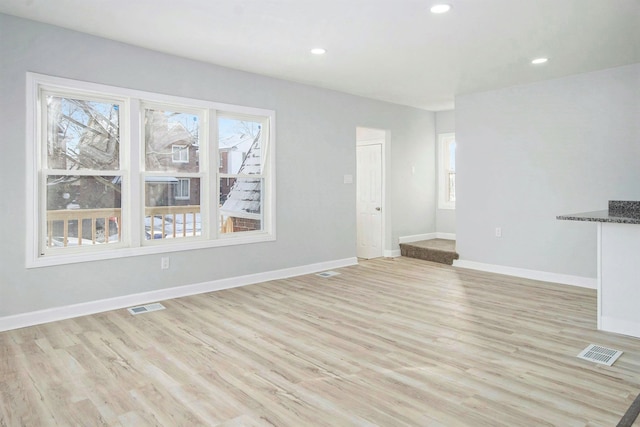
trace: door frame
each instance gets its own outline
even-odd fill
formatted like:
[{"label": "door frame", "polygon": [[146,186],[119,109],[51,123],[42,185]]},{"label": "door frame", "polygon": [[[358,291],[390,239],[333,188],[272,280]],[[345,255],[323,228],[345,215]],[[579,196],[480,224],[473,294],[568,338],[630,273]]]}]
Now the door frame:
[{"label": "door frame", "polygon": [[[381,146],[381,234],[382,232],[381,241],[382,257],[387,257],[390,252],[387,248],[387,217],[386,189],[387,185],[386,180],[386,159],[388,143],[390,139],[390,134],[389,130],[368,127],[366,126],[358,126],[356,129],[356,148],[359,146],[376,145],[377,144]],[[356,188],[355,201],[357,206],[357,190]],[[356,210],[356,221],[358,221],[357,216],[357,207]],[[356,233],[356,247],[358,243]],[[365,132],[358,132],[359,129]],[[359,134],[365,134],[360,137]],[[357,157],[357,148],[356,155]]]}]

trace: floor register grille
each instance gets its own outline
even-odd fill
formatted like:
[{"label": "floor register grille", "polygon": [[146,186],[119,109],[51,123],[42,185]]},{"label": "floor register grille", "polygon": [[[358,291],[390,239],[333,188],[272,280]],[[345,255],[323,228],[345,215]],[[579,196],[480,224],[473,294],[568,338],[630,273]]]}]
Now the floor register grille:
[{"label": "floor register grille", "polygon": [[153,304],[149,304],[138,306],[127,308],[127,309],[132,315],[136,315],[149,312],[161,310],[165,309],[165,308],[162,304],[158,303],[151,303]]},{"label": "floor register grille", "polygon": [[607,365],[608,366],[612,366],[613,364],[623,353],[622,351],[616,350],[593,344],[591,344],[581,352],[577,357],[585,360]]}]

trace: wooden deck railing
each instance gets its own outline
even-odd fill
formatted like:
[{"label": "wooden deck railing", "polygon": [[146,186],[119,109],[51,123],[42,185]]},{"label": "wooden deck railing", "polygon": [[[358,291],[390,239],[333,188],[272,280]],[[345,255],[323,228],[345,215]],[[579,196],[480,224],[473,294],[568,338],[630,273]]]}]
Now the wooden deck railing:
[{"label": "wooden deck railing", "polygon": [[[100,209],[77,209],[51,210],[47,211],[47,246],[51,247],[61,245],[65,247],[70,246],[70,239],[77,239],[77,245],[87,244],[106,243],[121,240],[121,208],[102,208]],[[145,208],[145,217],[150,219],[149,238],[162,239],[169,237],[179,237],[196,236],[202,231],[197,227],[198,222],[196,218],[200,211],[200,205],[190,205],[188,206],[158,206]],[[90,237],[83,239],[86,230],[82,228],[86,220],[90,221]],[[115,224],[117,231],[117,240],[110,232],[110,224]],[[70,225],[77,228],[70,235]],[[181,224],[176,220],[181,219]],[[156,233],[159,229],[160,233]]]},{"label": "wooden deck railing", "polygon": [[[150,217],[150,227],[152,234],[155,229],[155,223],[160,224],[160,229],[163,231],[159,238],[176,237],[196,236],[198,231],[196,225],[196,214],[200,213],[200,205],[190,205],[186,206],[167,206],[145,207],[145,217]],[[170,229],[172,231],[168,237],[164,232],[167,228],[167,216],[172,218]],[[178,223],[176,220],[180,215],[182,218],[182,231],[178,233],[177,228]],[[192,226],[190,232],[187,234],[188,217],[190,217]],[[157,238],[152,235],[152,238]]]},{"label": "wooden deck railing", "polygon": [[[99,209],[76,209],[54,210],[47,211],[47,245],[50,247],[56,246],[54,239],[54,223],[62,222],[62,236],[55,236],[62,238],[62,246],[69,246],[69,237],[77,237],[77,244],[82,246],[84,233],[83,226],[84,220],[90,220],[91,239],[91,244],[102,243],[109,243],[110,235],[109,230],[110,222],[114,221],[117,227],[118,240],[121,240],[121,231],[119,226],[121,218],[121,208],[103,208]],[[77,223],[77,229],[74,236],[69,236],[69,224],[74,221]],[[98,228],[98,224],[99,220],[103,220],[103,224],[102,228]]]}]

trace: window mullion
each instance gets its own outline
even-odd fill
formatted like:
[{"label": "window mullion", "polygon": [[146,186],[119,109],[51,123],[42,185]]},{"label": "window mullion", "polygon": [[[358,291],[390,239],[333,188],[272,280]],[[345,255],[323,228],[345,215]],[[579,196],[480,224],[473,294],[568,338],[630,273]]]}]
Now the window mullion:
[{"label": "window mullion", "polygon": [[35,258],[45,253],[45,240],[47,199],[45,190],[46,184],[46,174],[42,170],[49,167],[46,161],[46,144],[41,143],[41,141],[47,141],[46,134],[46,109],[42,108],[43,96],[43,91],[36,86],[34,93],[36,99],[35,103],[36,117],[35,129],[36,129],[34,142],[36,155],[35,165],[37,172],[37,180],[34,188],[37,199],[37,206],[30,212],[35,215],[35,222],[38,226],[32,230],[35,230],[35,235],[32,241],[35,245],[36,254]]},{"label": "window mullion", "polygon": [[124,150],[126,155],[125,172],[126,185],[127,192],[125,196],[126,204],[123,203],[126,207],[125,211],[127,215],[125,224],[129,225],[124,229],[129,231],[125,238],[130,243],[131,247],[140,247],[143,234],[142,230],[143,218],[143,208],[144,204],[142,187],[144,179],[142,172],[142,156],[141,154],[143,145],[141,124],[142,122],[142,116],[140,110],[140,100],[136,99],[129,99],[129,113],[127,119],[127,130],[124,134],[126,150]]},{"label": "window mullion", "polygon": [[264,135],[264,139],[265,149],[263,155],[263,164],[262,175],[264,175],[263,186],[263,190],[268,195],[264,200],[262,211],[264,230],[275,235],[275,221],[273,220],[275,201],[275,195],[276,191],[275,186],[275,161],[273,143],[275,140],[275,130],[271,119],[265,119],[264,126],[265,130]]},{"label": "window mullion", "polygon": [[209,222],[209,235],[211,239],[218,239],[220,231],[220,218],[219,205],[220,197],[219,166],[218,121],[217,112],[214,110],[208,110],[207,139],[205,143],[208,155],[208,176],[206,180],[208,188],[207,195],[208,198],[207,203],[209,214],[207,218]]}]

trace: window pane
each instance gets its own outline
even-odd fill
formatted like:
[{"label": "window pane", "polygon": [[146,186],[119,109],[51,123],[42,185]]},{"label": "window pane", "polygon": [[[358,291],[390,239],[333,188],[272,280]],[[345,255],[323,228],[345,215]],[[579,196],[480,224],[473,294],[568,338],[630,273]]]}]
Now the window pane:
[{"label": "window pane", "polygon": [[144,223],[146,240],[201,236],[202,226],[200,208],[200,178],[189,178],[158,176],[146,176],[145,181],[145,218]]},{"label": "window pane", "polygon": [[452,202],[456,202],[455,189],[455,172],[450,172],[449,174],[448,197],[448,201]]},{"label": "window pane", "polygon": [[119,125],[119,105],[115,103],[82,100],[53,96],[46,96],[47,130],[47,161],[49,169],[75,170],[82,169],[105,170],[116,170],[120,168],[119,161],[120,134]]},{"label": "window pane", "polygon": [[219,135],[219,153],[220,159],[219,172],[225,174],[262,174],[261,141],[261,123],[256,121],[232,119],[223,117],[218,119]]},{"label": "window pane", "polygon": [[184,113],[149,109],[145,109],[145,163],[147,171],[166,171],[199,172],[199,132],[200,120],[197,114]]},{"label": "window pane", "polygon": [[449,168],[448,177],[448,193],[447,197],[449,202],[456,202],[455,191],[455,154],[456,144],[455,140],[451,140],[448,145],[448,170]]},{"label": "window pane", "polygon": [[455,139],[448,144],[448,148],[449,170],[454,171],[455,171],[455,156],[456,144]]},{"label": "window pane", "polygon": [[121,238],[122,225],[121,212],[121,178],[110,176],[71,176],[53,175],[47,177],[46,194],[47,200],[46,223],[46,247],[62,247],[82,245],[90,245],[119,242]]},{"label": "window pane", "polygon": [[175,196],[176,200],[183,200],[190,199],[191,195],[190,194],[190,184],[191,178],[187,178],[185,179],[178,179],[175,189]]},{"label": "window pane", "polygon": [[220,183],[221,204],[220,213],[221,211],[220,228],[221,233],[262,230],[262,200],[264,192],[264,179],[234,178],[221,178]]},{"label": "window pane", "polygon": [[444,133],[438,135],[438,209],[455,209],[456,195],[456,173],[455,169],[456,155],[456,142],[454,133]]},{"label": "window pane", "polygon": [[185,145],[172,145],[172,161],[175,163],[189,163],[189,147]]}]

